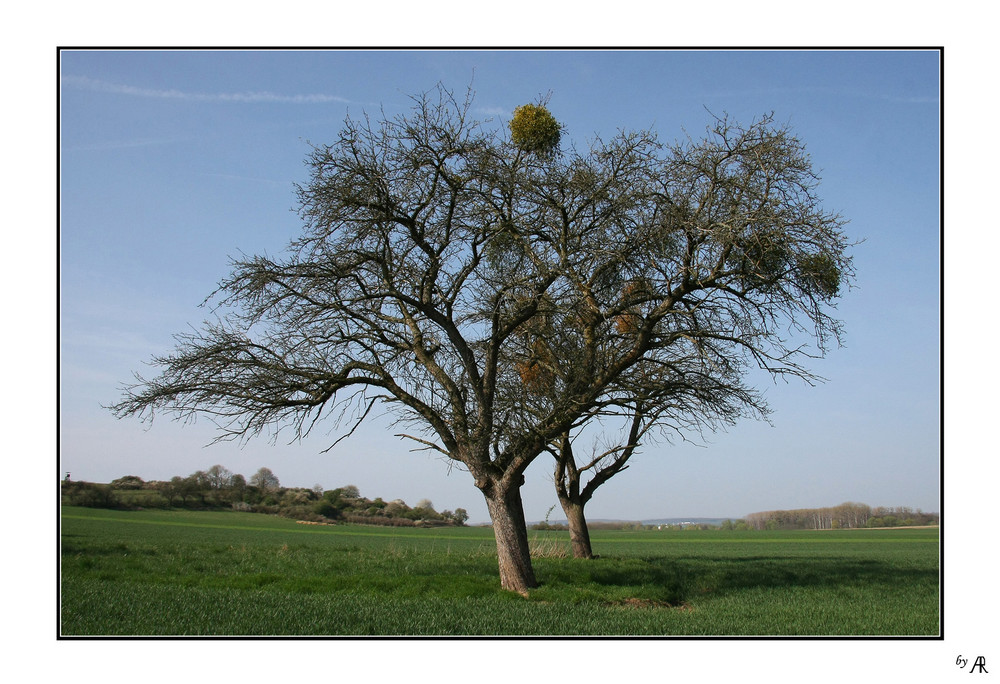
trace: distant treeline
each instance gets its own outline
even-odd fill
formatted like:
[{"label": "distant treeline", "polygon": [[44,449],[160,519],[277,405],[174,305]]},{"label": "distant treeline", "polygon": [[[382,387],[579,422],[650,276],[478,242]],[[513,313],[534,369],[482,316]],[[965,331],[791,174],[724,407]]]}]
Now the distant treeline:
[{"label": "distant treeline", "polygon": [[65,480],[60,484],[63,504],[101,508],[142,509],[154,508],[223,509],[271,514],[313,522],[346,522],[398,526],[425,526],[464,525],[469,517],[464,508],[437,512],[430,500],[422,500],[412,507],[398,499],[387,502],[378,497],[371,499],[362,497],[357,487],[350,485],[329,490],[317,485],[310,489],[282,487],[277,477],[267,468],[261,468],[249,480],[217,464],[205,471],[198,471],[186,477],[175,476],[168,481],[145,481],[134,475],[123,476],[107,484]]},{"label": "distant treeline", "polygon": [[925,513],[919,509],[915,510],[908,507],[872,507],[862,503],[847,502],[837,506],[823,508],[769,511],[750,514],[742,521],[737,521],[749,529],[761,530],[782,529],[835,529],[937,525],[940,521],[939,513]]}]

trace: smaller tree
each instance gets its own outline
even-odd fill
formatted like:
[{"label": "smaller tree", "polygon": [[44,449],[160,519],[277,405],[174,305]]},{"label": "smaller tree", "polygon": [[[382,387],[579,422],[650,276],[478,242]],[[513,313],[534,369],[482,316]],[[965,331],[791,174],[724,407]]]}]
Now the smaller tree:
[{"label": "smaller tree", "polygon": [[230,479],[230,487],[233,501],[242,501],[247,487],[247,482],[243,475],[234,473]]},{"label": "smaller tree", "polygon": [[405,517],[405,514],[409,512],[409,507],[401,500],[396,499],[388,503],[383,510],[384,515],[388,517]]},{"label": "smaller tree", "polygon": [[198,490],[204,490],[210,488],[210,483],[207,471],[199,470],[188,476]]},{"label": "smaller tree", "polygon": [[221,490],[230,486],[233,475],[233,473],[221,465],[215,464],[206,473],[206,477],[209,487],[215,490]]},{"label": "smaller tree", "polygon": [[187,496],[196,497],[200,506],[205,504],[205,493],[208,488],[207,472],[199,470],[183,479],[182,486],[185,493],[185,504],[187,501]]},{"label": "smaller tree", "polygon": [[173,506],[177,497],[181,497],[183,503],[185,496],[183,489],[183,479],[179,476],[173,476],[170,481],[164,483],[162,491],[167,500],[169,505]]},{"label": "smaller tree", "polygon": [[278,479],[270,469],[262,466],[250,479],[249,484],[258,488],[263,491],[272,491],[280,488],[280,483]]}]

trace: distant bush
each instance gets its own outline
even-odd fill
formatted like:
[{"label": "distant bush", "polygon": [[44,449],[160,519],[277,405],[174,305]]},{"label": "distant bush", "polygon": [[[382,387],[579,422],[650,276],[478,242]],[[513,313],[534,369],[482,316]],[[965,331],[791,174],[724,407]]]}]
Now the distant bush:
[{"label": "distant bush", "polygon": [[371,516],[354,514],[344,515],[344,521],[349,523],[387,526],[406,527],[411,527],[416,526],[416,521],[407,518],[397,517]]},{"label": "distant bush", "polygon": [[114,488],[110,485],[85,482],[63,482],[62,489],[62,496],[70,505],[103,508],[118,508],[122,505],[120,499]]},{"label": "distant bush", "polygon": [[313,511],[311,506],[307,505],[296,505],[294,506],[284,506],[278,507],[277,514],[282,517],[313,522],[325,522],[326,519]]},{"label": "distant bush", "polygon": [[313,504],[312,512],[323,517],[330,519],[336,519],[340,517],[340,510],[327,499],[321,499]]}]

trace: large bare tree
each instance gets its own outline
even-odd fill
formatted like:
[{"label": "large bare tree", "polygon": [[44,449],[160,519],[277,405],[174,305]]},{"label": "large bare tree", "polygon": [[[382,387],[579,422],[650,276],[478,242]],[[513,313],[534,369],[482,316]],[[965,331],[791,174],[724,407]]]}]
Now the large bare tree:
[{"label": "large bare tree", "polygon": [[[138,377],[113,410],[120,416],[168,411],[181,419],[204,413],[216,419],[223,438],[243,439],[273,429],[301,436],[328,417],[349,435],[378,404],[386,404],[401,421],[401,435],[458,463],[471,474],[493,517],[501,586],[522,593],[535,585],[520,492],[526,467],[579,428],[602,416],[640,416],[641,433],[662,418],[682,415],[673,402],[708,391],[707,414],[731,415],[757,401],[741,379],[755,365],[774,373],[811,377],[802,364],[841,332],[829,309],[851,272],[840,218],[821,209],[808,159],[798,141],[766,117],[743,129],[721,118],[705,140],[665,147],[648,130],[595,140],[584,153],[559,150],[560,129],[543,105],[520,107],[508,129],[470,119],[471,94],[463,100],[440,88],[415,98],[410,114],[394,118],[347,120],[336,141],[313,149],[310,180],[298,189],[305,229],[281,260],[262,256],[234,260],[232,273],[213,296],[216,317],[196,332],[178,337],[176,352],[153,360],[162,372],[151,380]],[[798,331],[817,343],[806,348]]]}]

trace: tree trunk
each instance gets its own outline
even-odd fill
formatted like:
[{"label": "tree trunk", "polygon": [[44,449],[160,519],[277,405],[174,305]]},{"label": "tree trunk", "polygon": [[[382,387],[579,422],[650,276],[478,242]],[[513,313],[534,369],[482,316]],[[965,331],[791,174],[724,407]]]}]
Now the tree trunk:
[{"label": "tree trunk", "polygon": [[526,596],[529,589],[537,586],[531,563],[527,532],[519,486],[512,486],[505,491],[497,487],[491,487],[488,491],[484,491],[492,521],[496,539],[501,585],[503,589],[517,592]]},{"label": "tree trunk", "polygon": [[574,558],[580,558],[591,559],[593,556],[588,527],[584,513],[584,504],[580,502],[574,502],[566,498],[560,497],[560,503],[567,518]]},{"label": "tree trunk", "polygon": [[556,491],[559,502],[567,518],[574,558],[590,559],[594,557],[592,551],[588,527],[584,513],[584,506],[589,497],[582,492],[580,486],[580,474],[573,455],[572,443],[567,432],[563,438],[557,459],[555,473]]}]

